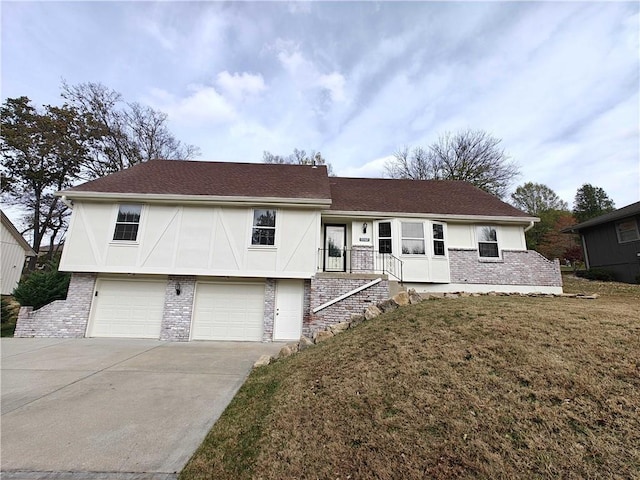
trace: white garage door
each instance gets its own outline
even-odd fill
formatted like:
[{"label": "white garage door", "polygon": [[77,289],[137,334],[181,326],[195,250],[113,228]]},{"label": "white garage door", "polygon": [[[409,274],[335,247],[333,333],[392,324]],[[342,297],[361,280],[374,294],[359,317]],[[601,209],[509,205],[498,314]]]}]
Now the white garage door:
[{"label": "white garage door", "polygon": [[197,340],[219,340],[258,341],[262,340],[264,303],[264,283],[197,283],[192,332],[192,339]]},{"label": "white garage door", "polygon": [[145,281],[139,280],[131,281],[98,279],[96,285],[96,294],[94,298],[92,319],[87,336],[97,337],[159,338],[164,304],[166,281]]}]

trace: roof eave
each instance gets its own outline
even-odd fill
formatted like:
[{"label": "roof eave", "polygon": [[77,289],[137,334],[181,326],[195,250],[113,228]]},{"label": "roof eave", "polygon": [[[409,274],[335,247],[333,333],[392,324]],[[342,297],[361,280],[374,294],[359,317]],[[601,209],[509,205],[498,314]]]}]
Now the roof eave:
[{"label": "roof eave", "polygon": [[257,197],[237,196],[198,195],[166,194],[125,193],[111,192],[93,192],[66,190],[55,193],[55,195],[71,200],[116,201],[134,201],[148,203],[168,203],[222,205],[264,205],[293,206],[309,208],[325,208],[331,205],[331,199],[314,198]]},{"label": "roof eave", "polygon": [[384,212],[327,210],[322,212],[322,216],[329,217],[348,217],[371,218],[421,218],[456,221],[469,223],[488,222],[529,224],[532,222],[539,222],[541,218],[535,217],[528,217],[493,215],[472,215],[450,214],[427,213],[411,212]]}]

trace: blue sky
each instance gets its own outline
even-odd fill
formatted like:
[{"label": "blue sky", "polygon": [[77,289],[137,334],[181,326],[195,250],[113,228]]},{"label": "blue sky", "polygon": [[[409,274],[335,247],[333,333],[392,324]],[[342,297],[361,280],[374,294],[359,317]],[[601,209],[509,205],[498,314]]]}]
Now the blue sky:
[{"label": "blue sky", "polygon": [[520,166],[522,175],[513,186],[529,181],[547,184],[571,205],[577,188],[584,182],[603,187],[619,208],[640,199],[640,19],[638,2],[474,2],[468,3],[402,2],[2,2],[2,99],[26,95],[36,104],[59,104],[61,79],[73,84],[90,81],[99,82],[122,93],[127,100],[146,103],[169,114],[169,127],[181,141],[199,146],[202,160],[261,162],[263,150],[286,155],[296,148],[320,151],[340,176],[382,176],[384,161],[402,146],[428,146],[443,132],[468,128],[485,130],[503,140],[502,147]]}]

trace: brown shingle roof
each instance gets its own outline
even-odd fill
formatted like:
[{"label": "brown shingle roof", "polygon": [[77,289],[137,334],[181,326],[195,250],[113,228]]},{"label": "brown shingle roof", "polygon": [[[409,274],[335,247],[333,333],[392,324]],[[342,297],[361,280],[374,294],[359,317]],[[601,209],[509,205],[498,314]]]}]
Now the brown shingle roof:
[{"label": "brown shingle roof", "polygon": [[410,180],[330,177],[332,200],[331,210],[340,211],[383,212],[430,214],[471,215],[494,216],[531,217],[525,213],[503,202],[496,197],[468,183],[460,181],[432,180]]},{"label": "brown shingle roof", "polygon": [[305,165],[295,165],[162,160],[151,160],[122,171],[70,188],[67,192],[131,193],[144,194],[233,196],[241,197],[267,197],[301,199],[330,199],[330,191],[326,167],[322,166],[315,168]]},{"label": "brown shingle roof", "polygon": [[241,197],[266,197],[290,199],[320,199],[331,202],[332,211],[499,216],[530,218],[527,214],[503,202],[497,198],[465,182],[458,181],[412,180],[328,177],[326,167],[319,166],[248,163],[160,160],[152,160],[114,174],[70,188],[65,193],[72,197],[73,192],[99,193]]}]

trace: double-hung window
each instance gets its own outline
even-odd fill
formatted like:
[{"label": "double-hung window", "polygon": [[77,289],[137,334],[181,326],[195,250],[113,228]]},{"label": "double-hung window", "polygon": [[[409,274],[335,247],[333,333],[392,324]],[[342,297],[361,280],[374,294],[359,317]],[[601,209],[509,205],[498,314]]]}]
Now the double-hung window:
[{"label": "double-hung window", "polygon": [[444,224],[434,223],[432,224],[433,238],[433,254],[436,256],[445,256],[445,247],[444,228]]},{"label": "double-hung window", "polygon": [[113,238],[114,241],[136,241],[139,227],[142,206],[138,204],[120,204],[117,216]]},{"label": "double-hung window", "polygon": [[392,254],[392,247],[391,222],[379,222],[378,225],[378,249],[379,253],[386,254]]},{"label": "double-hung window", "polygon": [[259,246],[271,246],[275,245],[276,217],[276,210],[260,209],[253,209],[253,219],[251,244]]},{"label": "double-hung window", "polygon": [[401,222],[402,246],[402,254],[421,255],[425,255],[424,226],[422,222]]},{"label": "double-hung window", "polygon": [[635,241],[640,239],[637,222],[635,219],[629,219],[616,223],[616,230],[619,243],[623,243]]},{"label": "double-hung window", "polygon": [[499,253],[497,233],[496,228],[489,226],[479,226],[477,229],[478,249],[480,258],[499,258]]}]

